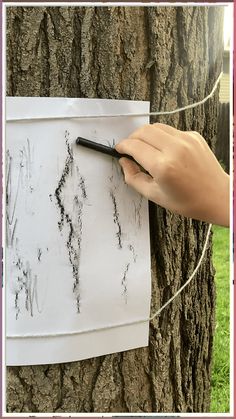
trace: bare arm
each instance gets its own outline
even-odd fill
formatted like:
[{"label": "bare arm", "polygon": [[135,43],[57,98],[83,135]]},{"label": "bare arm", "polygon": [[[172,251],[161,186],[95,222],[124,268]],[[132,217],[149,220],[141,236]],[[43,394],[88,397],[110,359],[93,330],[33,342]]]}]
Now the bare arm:
[{"label": "bare arm", "polygon": [[196,132],[183,132],[167,125],[159,124],[146,125],[137,130],[126,139],[122,140],[116,147],[118,152],[131,155],[149,174],[143,172],[139,166],[127,158],[123,158],[119,160],[124,172],[126,183],[131,186],[148,199],[167,209],[184,216],[225,226],[229,226],[229,177],[224,171],[202,136]]}]

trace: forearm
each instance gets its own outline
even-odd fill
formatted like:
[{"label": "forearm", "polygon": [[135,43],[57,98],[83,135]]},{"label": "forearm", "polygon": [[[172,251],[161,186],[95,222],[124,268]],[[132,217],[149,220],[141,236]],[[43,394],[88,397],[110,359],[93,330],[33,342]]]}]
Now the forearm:
[{"label": "forearm", "polygon": [[[204,205],[204,202],[202,202],[202,210],[199,214],[199,219],[210,222],[210,223],[219,225],[229,227],[230,221],[230,176],[225,173],[222,176],[222,181],[215,184],[215,191],[212,191],[212,194],[209,193],[209,197],[207,200],[207,205]],[[211,199],[211,197],[215,196],[215,199]]]}]

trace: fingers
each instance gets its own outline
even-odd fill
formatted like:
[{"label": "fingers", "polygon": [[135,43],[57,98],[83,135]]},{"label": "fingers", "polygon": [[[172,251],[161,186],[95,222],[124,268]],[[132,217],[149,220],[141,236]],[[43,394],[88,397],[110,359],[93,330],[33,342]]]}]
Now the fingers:
[{"label": "fingers", "polygon": [[194,131],[189,131],[185,133],[191,137],[191,141],[193,139],[204,149],[209,149],[209,147],[206,141],[198,132]]},{"label": "fingers", "polygon": [[126,183],[133,188],[147,199],[154,202],[159,205],[176,213],[176,206],[171,205],[171,201],[169,198],[169,196],[164,193],[156,182],[151,176],[147,174],[142,172],[137,164],[126,158],[120,158],[119,161],[124,173]]},{"label": "fingers", "polygon": [[171,146],[171,145],[173,141],[173,135],[171,135],[160,128],[159,128],[153,124],[152,125],[148,124],[141,127],[132,133],[128,138],[131,139],[138,139],[150,145],[156,149],[160,151],[162,151]]},{"label": "fingers", "polygon": [[158,191],[158,187],[156,183],[151,176],[141,171],[138,165],[126,158],[120,158],[119,162],[124,172],[125,182],[130,186],[134,188],[137,192],[141,194],[148,199],[153,201],[153,197],[157,197]]},{"label": "fingers", "polygon": [[161,154],[160,151],[138,139],[125,139],[115,146],[117,151],[122,154],[127,154],[131,156],[147,171],[155,178],[155,172],[158,165],[158,160]]},{"label": "fingers", "polygon": [[181,131],[167,125],[159,123],[154,124],[147,124],[134,131],[127,139],[137,139],[142,141],[150,145],[161,152],[172,147],[176,142],[184,133]]},{"label": "fingers", "polygon": [[181,136],[182,133],[183,135],[183,131],[181,131],[171,126],[161,123],[154,123],[153,126],[158,129],[160,129],[170,135],[175,137],[177,136]]}]

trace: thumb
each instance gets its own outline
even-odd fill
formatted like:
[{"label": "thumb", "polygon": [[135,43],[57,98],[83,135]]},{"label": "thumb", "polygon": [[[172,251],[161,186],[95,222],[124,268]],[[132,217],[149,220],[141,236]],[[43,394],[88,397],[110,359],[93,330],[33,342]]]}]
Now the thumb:
[{"label": "thumb", "polygon": [[141,172],[141,170],[138,164],[128,158],[123,157],[119,159],[119,163],[123,171],[125,178],[126,183],[128,183],[130,178],[131,177]]},{"label": "thumb", "polygon": [[124,173],[125,181],[128,185],[134,188],[137,192],[141,194],[148,199],[152,199],[155,192],[156,186],[155,182],[151,176],[145,173],[140,169],[139,165],[127,158],[123,158],[119,159],[119,163],[122,168]]}]

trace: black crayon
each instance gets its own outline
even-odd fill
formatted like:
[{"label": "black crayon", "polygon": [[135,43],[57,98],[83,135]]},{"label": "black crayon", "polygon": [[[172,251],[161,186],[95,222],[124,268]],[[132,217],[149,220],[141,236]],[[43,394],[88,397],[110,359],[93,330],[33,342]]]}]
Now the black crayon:
[{"label": "black crayon", "polygon": [[136,162],[133,158],[132,156],[125,154],[121,154],[116,151],[115,148],[111,147],[98,143],[97,143],[81,137],[78,137],[76,140],[76,144],[81,145],[88,148],[102,153],[118,159],[124,157],[128,158],[133,161]]}]

